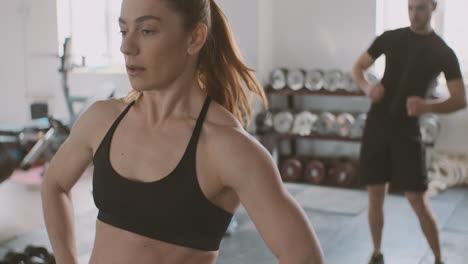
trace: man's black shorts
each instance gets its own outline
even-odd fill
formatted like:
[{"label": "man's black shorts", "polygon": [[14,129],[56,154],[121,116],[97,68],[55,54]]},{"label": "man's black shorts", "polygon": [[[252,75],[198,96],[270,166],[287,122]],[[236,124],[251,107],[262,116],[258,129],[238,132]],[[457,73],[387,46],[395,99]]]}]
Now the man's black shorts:
[{"label": "man's black shorts", "polygon": [[409,122],[393,122],[389,120],[370,117],[367,121],[362,140],[360,159],[360,179],[363,184],[368,185],[391,183],[393,189],[410,192],[422,192],[427,190],[427,172],[425,156],[425,149],[421,139],[418,121],[413,119]]}]

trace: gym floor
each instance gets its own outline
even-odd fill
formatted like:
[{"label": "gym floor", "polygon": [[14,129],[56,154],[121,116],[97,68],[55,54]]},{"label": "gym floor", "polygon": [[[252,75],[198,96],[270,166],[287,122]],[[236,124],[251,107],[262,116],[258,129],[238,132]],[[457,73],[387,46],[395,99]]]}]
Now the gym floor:
[{"label": "gym floor", "polygon": [[[371,251],[371,240],[367,225],[367,196],[365,191],[340,189],[296,184],[287,184],[287,188],[303,207],[314,226],[322,245],[328,264],[353,264],[366,263]],[[8,250],[23,251],[26,246],[31,244],[50,248],[42,217],[39,186],[21,184],[10,180],[0,185],[0,202],[3,212],[0,216],[0,260]],[[400,195],[389,195],[386,201],[386,221],[384,233],[383,250],[387,263],[404,264],[424,264],[433,263],[432,255],[424,239],[417,220],[405,198]],[[468,188],[449,189],[433,198],[431,202],[440,226],[443,252],[449,264],[464,264],[468,258]],[[240,208],[236,215],[239,225],[233,234],[225,238],[222,244],[218,264],[254,263],[258,264],[275,263],[275,259],[264,244],[244,209]],[[91,194],[91,179],[89,171],[78,183],[73,190],[73,196],[75,207],[78,248],[81,263],[87,263],[92,249],[97,211],[94,206]]]}]

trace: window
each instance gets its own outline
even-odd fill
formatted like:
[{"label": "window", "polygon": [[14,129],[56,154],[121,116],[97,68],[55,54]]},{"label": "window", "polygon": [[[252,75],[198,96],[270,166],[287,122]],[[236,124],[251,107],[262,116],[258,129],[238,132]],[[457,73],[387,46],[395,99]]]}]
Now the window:
[{"label": "window", "polygon": [[121,38],[119,32],[118,18],[120,14],[120,8],[122,0],[105,0],[101,1],[89,0],[57,0],[59,50],[61,51],[64,39],[70,35],[72,38],[72,48],[73,62],[81,65],[83,57],[87,67],[104,67],[124,63],[123,57],[119,51]]},{"label": "window", "polygon": [[451,0],[449,1],[445,1],[445,8],[444,21],[443,26],[444,38],[448,45],[454,50],[457,55],[460,62],[463,73],[465,78],[468,78],[468,31],[466,13],[468,9],[468,0]]}]

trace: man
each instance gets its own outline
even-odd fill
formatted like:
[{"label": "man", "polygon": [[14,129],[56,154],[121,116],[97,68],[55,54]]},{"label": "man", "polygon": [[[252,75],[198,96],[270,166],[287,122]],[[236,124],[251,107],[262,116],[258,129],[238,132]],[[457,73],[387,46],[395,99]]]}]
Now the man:
[{"label": "man", "polygon": [[[437,6],[437,0],[408,0],[408,7],[411,26],[386,32],[377,37],[369,49],[361,55],[353,69],[353,78],[373,103],[369,112],[361,148],[361,176],[368,189],[369,197],[369,213],[368,218],[374,246],[374,252],[368,264],[383,264],[384,260],[381,251],[381,242],[384,220],[383,205],[385,196],[388,190],[388,183],[392,181],[392,186],[405,192],[406,196],[417,216],[424,234],[434,254],[436,264],[443,263],[441,254],[437,224],[426,196],[427,180],[424,148],[419,130],[418,117],[426,113],[451,113],[466,107],[466,96],[457,56],[431,28],[431,17]],[[431,83],[443,71],[451,97],[441,102],[424,99]],[[365,80],[363,73],[383,53],[386,57],[386,69],[381,83],[371,84]]]}]

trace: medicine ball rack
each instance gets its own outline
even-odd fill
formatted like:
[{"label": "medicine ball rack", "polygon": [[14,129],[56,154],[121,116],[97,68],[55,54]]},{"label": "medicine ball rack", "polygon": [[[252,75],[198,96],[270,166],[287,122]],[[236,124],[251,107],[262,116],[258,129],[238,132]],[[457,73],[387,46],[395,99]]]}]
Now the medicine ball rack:
[{"label": "medicine ball rack", "polygon": [[[294,157],[299,159],[316,158],[314,157],[309,157],[299,156],[297,153],[297,140],[303,139],[323,141],[348,142],[359,144],[361,142],[361,138],[345,137],[334,135],[321,135],[313,134],[304,136],[291,133],[282,134],[273,130],[265,133],[258,133],[258,136],[274,136],[275,146],[279,146],[279,142],[283,140],[289,140],[290,154],[286,156],[280,153],[279,157],[278,166],[280,168],[282,163],[289,158]],[[315,91],[304,88],[299,90],[293,90],[286,86],[285,88],[278,90],[273,89],[270,85],[264,87],[268,99],[272,95],[282,95],[286,96],[287,102],[287,109],[294,110],[295,106],[294,100],[295,96],[328,96],[349,98],[350,97],[365,97],[365,94],[361,92],[352,92],[340,90],[336,91],[319,90]],[[363,186],[359,186],[356,181],[354,184],[346,187],[347,188],[360,188]],[[432,142],[425,145],[430,148],[434,146]],[[356,165],[356,160],[352,162]],[[337,153],[338,160],[339,158],[339,153]]]},{"label": "medicine ball rack", "polygon": [[[300,90],[295,91],[286,86],[284,89],[278,90],[274,90],[270,85],[266,85],[265,90],[267,96],[274,94],[279,95],[283,95],[287,96],[287,105],[288,109],[295,109],[294,96],[306,95],[309,96],[323,96],[346,97],[365,97],[365,94],[361,92],[354,92],[340,91],[332,92],[324,90],[316,91],[312,91],[304,88]],[[284,140],[288,139],[292,141],[291,148],[291,155],[296,156],[296,151],[295,144],[293,144],[296,139],[326,140],[331,141],[337,141],[350,142],[361,143],[361,138],[343,137],[332,135],[309,135],[305,136],[297,135],[290,133],[282,134],[272,131],[266,134],[272,134],[276,136],[278,140]],[[428,143],[424,146],[428,147],[432,147],[435,145],[432,143]],[[261,136],[265,134],[260,134]]]}]

